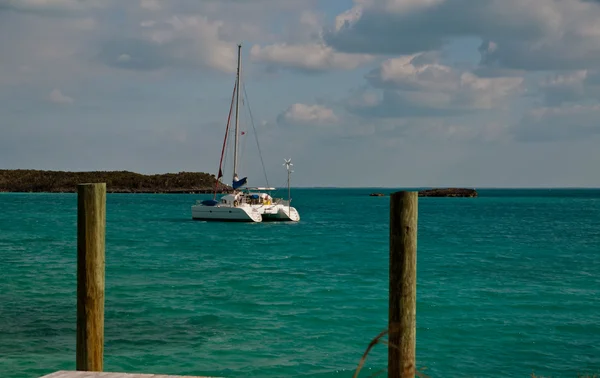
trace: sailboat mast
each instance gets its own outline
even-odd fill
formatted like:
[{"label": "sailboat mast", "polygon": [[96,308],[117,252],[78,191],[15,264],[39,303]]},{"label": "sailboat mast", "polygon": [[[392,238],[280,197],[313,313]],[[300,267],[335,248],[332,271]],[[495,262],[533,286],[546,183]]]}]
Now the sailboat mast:
[{"label": "sailboat mast", "polygon": [[234,153],[233,179],[234,182],[236,180],[237,172],[237,159],[238,145],[239,123],[239,95],[241,67],[241,44],[238,44],[238,61],[237,65],[236,90],[236,103],[235,126],[235,130]]}]

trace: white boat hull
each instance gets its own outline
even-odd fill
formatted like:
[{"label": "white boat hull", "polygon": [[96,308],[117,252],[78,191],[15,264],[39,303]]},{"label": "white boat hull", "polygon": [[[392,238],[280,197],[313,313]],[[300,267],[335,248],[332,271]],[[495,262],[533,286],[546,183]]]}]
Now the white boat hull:
[{"label": "white boat hull", "polygon": [[282,205],[277,205],[270,208],[265,209],[262,215],[263,221],[284,221],[299,222],[300,218],[298,211],[294,207],[290,207]]},{"label": "white boat hull", "polygon": [[293,222],[297,222],[301,219],[298,212],[295,208],[279,204],[269,206],[259,205],[245,205],[237,207],[225,206],[207,206],[199,204],[192,206],[192,217],[194,220],[217,221],[246,222],[261,222],[266,221]]},{"label": "white boat hull", "polygon": [[247,222],[262,222],[262,217],[260,212],[248,206],[241,207],[219,206],[205,206],[200,204],[192,206],[192,219],[196,220],[213,221]]}]

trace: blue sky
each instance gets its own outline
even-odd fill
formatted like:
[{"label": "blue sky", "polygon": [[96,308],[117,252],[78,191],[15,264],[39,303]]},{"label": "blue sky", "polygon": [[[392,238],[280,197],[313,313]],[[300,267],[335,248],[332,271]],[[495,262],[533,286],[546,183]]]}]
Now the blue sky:
[{"label": "blue sky", "polygon": [[[341,186],[600,187],[600,73],[600,2],[589,0],[458,0],[87,0],[0,0],[0,168],[67,170],[127,170],[145,173],[192,171],[217,172],[235,73],[237,42],[243,45],[243,80],[249,97],[241,108],[242,150],[240,173],[253,185],[265,184],[248,110],[249,103],[271,186],[285,183],[284,157],[294,160],[293,184],[300,186]],[[232,168],[230,154],[225,169],[228,178]]]}]

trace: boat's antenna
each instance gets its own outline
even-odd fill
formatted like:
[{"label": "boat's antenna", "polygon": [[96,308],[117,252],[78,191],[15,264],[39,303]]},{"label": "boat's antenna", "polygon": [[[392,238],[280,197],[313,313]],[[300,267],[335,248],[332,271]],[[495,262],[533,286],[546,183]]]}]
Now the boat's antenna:
[{"label": "boat's antenna", "polygon": [[235,126],[235,130],[234,153],[233,178],[233,182],[235,183],[237,175],[237,161],[238,143],[239,121],[239,97],[240,87],[239,82],[240,84],[241,66],[241,44],[238,44],[238,61],[237,65],[236,88],[236,103]]},{"label": "boat's antenna", "polygon": [[282,165],[286,166],[287,173],[288,173],[287,177],[288,195],[288,214],[290,213],[291,199],[290,180],[290,176],[292,172],[291,168],[293,165],[291,162],[291,158],[289,159],[284,159],[285,163]]}]

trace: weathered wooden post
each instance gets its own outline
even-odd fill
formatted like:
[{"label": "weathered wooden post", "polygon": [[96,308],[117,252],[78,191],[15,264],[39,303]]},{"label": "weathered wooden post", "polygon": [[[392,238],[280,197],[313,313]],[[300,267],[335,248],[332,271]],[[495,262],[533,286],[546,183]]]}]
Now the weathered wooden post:
[{"label": "weathered wooden post", "polygon": [[76,370],[85,371],[103,371],[104,322],[105,276],[105,234],[106,212],[106,183],[93,183],[78,185],[77,283],[77,327],[76,350]]},{"label": "weathered wooden post", "polygon": [[397,192],[392,194],[390,206],[390,250],[389,273],[389,335],[388,340],[391,345],[388,349],[388,377],[392,378],[403,377],[415,378],[416,326],[416,277],[417,243],[418,201],[418,192]]}]

